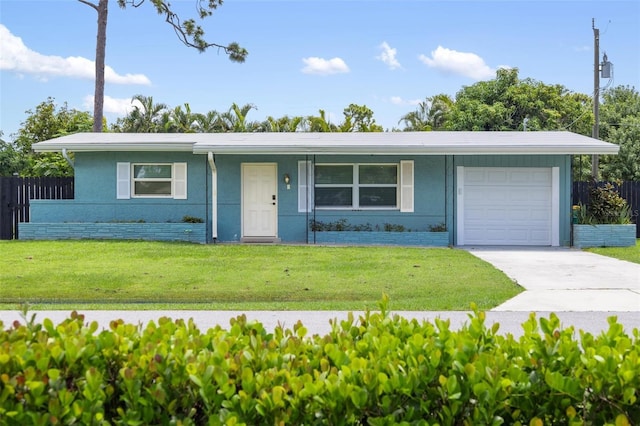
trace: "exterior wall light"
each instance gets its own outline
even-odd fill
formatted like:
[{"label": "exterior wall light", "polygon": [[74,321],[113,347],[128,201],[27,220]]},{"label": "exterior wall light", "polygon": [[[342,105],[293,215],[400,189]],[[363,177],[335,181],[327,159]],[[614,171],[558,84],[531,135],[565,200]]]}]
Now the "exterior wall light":
[{"label": "exterior wall light", "polygon": [[289,174],[284,174],[284,182],[286,185],[287,189],[290,189],[290,184],[291,180]]}]

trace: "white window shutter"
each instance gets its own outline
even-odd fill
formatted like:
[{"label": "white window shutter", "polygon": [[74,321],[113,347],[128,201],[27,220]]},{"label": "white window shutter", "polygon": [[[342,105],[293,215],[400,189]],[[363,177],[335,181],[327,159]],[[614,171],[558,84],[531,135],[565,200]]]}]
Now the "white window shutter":
[{"label": "white window shutter", "polygon": [[187,199],[187,163],[173,163],[173,199]]},{"label": "white window shutter", "polygon": [[298,161],[298,212],[310,212],[313,207],[313,165],[311,161]]},{"label": "white window shutter", "polygon": [[117,190],[116,199],[130,199],[131,185],[130,179],[131,173],[131,167],[129,162],[117,162]]},{"label": "white window shutter", "polygon": [[400,212],[414,212],[414,161],[411,160],[400,161]]}]

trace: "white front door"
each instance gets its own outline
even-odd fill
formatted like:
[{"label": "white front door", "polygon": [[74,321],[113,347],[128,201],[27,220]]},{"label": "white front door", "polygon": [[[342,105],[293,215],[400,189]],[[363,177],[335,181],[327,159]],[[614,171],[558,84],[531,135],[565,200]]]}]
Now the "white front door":
[{"label": "white front door", "polygon": [[242,163],[242,238],[273,239],[277,238],[277,163]]}]

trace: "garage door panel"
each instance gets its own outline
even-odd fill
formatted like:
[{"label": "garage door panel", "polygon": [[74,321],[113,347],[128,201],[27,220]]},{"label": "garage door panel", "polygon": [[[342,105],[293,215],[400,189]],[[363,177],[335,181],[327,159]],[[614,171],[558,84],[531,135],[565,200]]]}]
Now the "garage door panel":
[{"label": "garage door panel", "polygon": [[552,177],[551,168],[470,168],[464,167],[464,207],[463,220],[464,244],[505,245],[551,245]]},{"label": "garage door panel", "polygon": [[550,186],[546,186],[544,187],[526,188],[521,192],[526,194],[528,198],[534,201],[542,201],[546,205],[551,205],[550,194]]},{"label": "garage door panel", "polygon": [[507,182],[511,184],[525,185],[529,185],[531,177],[531,174],[527,172],[515,172],[515,171],[508,174],[508,180],[504,180]]},{"label": "garage door panel", "polygon": [[513,209],[509,209],[505,211],[504,219],[509,221],[511,223],[517,223],[521,222],[525,218],[529,218],[530,214],[530,211],[526,209],[515,208]]},{"label": "garage door panel", "polygon": [[550,173],[546,171],[533,171],[531,174],[531,178],[530,182],[533,184],[538,184],[536,183],[552,185],[551,184],[552,178]]},{"label": "garage door panel", "polygon": [[549,222],[549,211],[545,209],[532,209],[528,211],[528,217],[530,221],[535,221],[541,223],[548,224]]},{"label": "garage door panel", "polygon": [[497,170],[493,171],[487,171],[486,174],[486,182],[491,183],[501,183],[508,179],[508,175],[506,171],[502,170]]},{"label": "garage door panel", "polygon": [[548,232],[536,231],[532,231],[530,235],[530,239],[535,242],[537,242],[540,244],[545,244],[548,238],[548,234],[549,230],[546,231]]},{"label": "garage door panel", "polygon": [[484,184],[486,183],[486,172],[481,170],[471,170],[467,173],[465,173],[465,184],[467,184],[472,185],[477,183]]}]

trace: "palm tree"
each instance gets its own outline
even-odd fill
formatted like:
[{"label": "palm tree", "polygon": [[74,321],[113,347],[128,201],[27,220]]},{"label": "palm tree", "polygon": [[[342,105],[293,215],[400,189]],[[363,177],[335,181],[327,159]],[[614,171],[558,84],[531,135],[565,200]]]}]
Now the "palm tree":
[{"label": "palm tree", "polygon": [[299,127],[302,127],[303,122],[304,118],[300,116],[290,117],[286,115],[282,117],[277,119],[269,115],[266,120],[261,123],[260,127],[261,131],[268,132],[295,132],[299,130]]},{"label": "palm tree", "polygon": [[227,112],[220,115],[221,123],[223,124],[224,132],[249,132],[256,131],[259,127],[259,123],[247,122],[246,117],[248,113],[251,109],[257,109],[255,105],[251,104],[246,104],[242,107],[240,107],[234,102]]},{"label": "palm tree", "polygon": [[448,95],[444,94],[440,94],[429,98],[431,105],[429,112],[429,121],[431,124],[433,130],[435,130],[443,128],[445,123],[447,114],[451,109],[454,103],[453,99]]},{"label": "palm tree", "polygon": [[223,132],[225,127],[221,117],[220,113],[214,110],[210,110],[205,114],[195,114],[195,121],[194,126],[198,133],[212,133]]},{"label": "palm tree", "polygon": [[324,110],[320,109],[319,112],[320,116],[307,116],[303,124],[305,131],[314,132],[334,132],[339,131],[337,126],[327,121]]},{"label": "palm tree", "polygon": [[432,130],[431,126],[429,122],[429,106],[428,99],[424,101],[419,103],[417,110],[408,113],[401,117],[401,118],[398,122],[399,124],[404,122],[405,126],[403,131],[428,131]]},{"label": "palm tree", "polygon": [[167,105],[162,103],[155,104],[152,96],[136,95],[132,99],[133,109],[125,118],[119,119],[114,127],[114,131],[140,133],[156,133],[163,130],[161,125],[163,112],[167,110]]},{"label": "palm tree", "polygon": [[183,110],[181,106],[175,107],[174,109],[163,114],[163,126],[165,132],[178,133],[194,133],[198,131],[197,114],[192,113],[189,103],[184,104],[185,109]]},{"label": "palm tree", "polygon": [[427,131],[436,130],[443,127],[446,118],[446,114],[451,108],[453,101],[448,95],[441,94],[435,96],[426,98],[425,101],[419,103],[416,110],[408,113],[401,118],[398,123],[404,122],[405,126],[404,131]]}]

